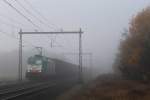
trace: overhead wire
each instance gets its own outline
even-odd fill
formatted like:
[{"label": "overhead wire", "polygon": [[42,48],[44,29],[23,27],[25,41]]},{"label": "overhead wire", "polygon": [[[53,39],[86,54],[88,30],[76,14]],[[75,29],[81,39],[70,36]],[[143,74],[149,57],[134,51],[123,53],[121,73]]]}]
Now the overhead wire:
[{"label": "overhead wire", "polygon": [[28,26],[16,20],[14,20],[14,19],[7,16],[1,15],[0,13],[0,17],[3,18],[8,19],[6,20],[12,21],[22,26],[23,26],[27,27]]},{"label": "overhead wire", "polygon": [[17,40],[15,39],[20,39],[18,38],[13,36],[8,34],[9,33],[3,32],[5,31],[0,30],[0,33],[4,34],[4,35],[14,39]]},{"label": "overhead wire", "polygon": [[[0,19],[0,24],[2,24],[14,29],[14,28],[17,29],[21,29],[20,25],[12,24],[9,23],[5,21],[1,20]],[[15,35],[13,31],[12,34],[13,35]]]},{"label": "overhead wire", "polygon": [[[6,0],[3,0],[3,1],[16,11],[16,12],[22,16],[33,25],[36,27],[39,27],[35,25],[32,21],[33,20],[31,20],[21,12],[10,3]],[[12,38],[15,39],[20,39],[16,37],[14,37],[11,35],[9,35],[5,32],[1,30],[0,31],[0,32],[7,36]],[[3,24],[10,26],[13,26],[7,23],[3,22]],[[37,47],[35,46],[28,42],[28,44],[32,45],[30,46]],[[15,26],[13,27],[19,28],[21,27]],[[27,10],[26,9],[26,11],[27,11]],[[26,43],[27,43],[27,42],[26,41]]]},{"label": "overhead wire", "polygon": [[[10,3],[6,0],[2,0],[12,8],[19,14],[23,17],[34,26],[37,28],[38,28],[40,27],[36,25],[31,19],[26,16],[20,11],[16,8]],[[34,17],[42,24],[46,25],[45,23],[37,17],[36,18],[34,14],[31,13],[33,12],[31,12],[23,6],[24,5],[17,0],[15,0],[21,7],[22,5],[22,7],[26,12]],[[35,12],[43,19],[47,22],[49,21],[45,18],[47,17],[45,17],[37,10],[31,5],[33,4],[30,4],[30,2],[26,0],[24,0],[34,11]],[[50,25],[56,26],[55,24],[52,24]],[[49,26],[49,24],[46,26],[52,27],[51,28],[53,27]],[[56,34],[54,38],[56,39]],[[66,40],[66,39],[65,38],[65,40]],[[54,41],[54,40],[53,39],[53,41]]]},{"label": "overhead wire", "polygon": [[[12,27],[12,25],[8,23],[1,20],[0,19],[0,24],[4,24],[8,26]],[[13,25],[13,27],[21,29],[20,28],[22,27],[16,26],[18,25]]]},{"label": "overhead wire", "polygon": [[[19,40],[19,38],[8,34],[9,33],[5,32],[4,31],[0,29],[0,33],[5,35],[6,36],[16,40]],[[31,43],[26,41],[22,41],[25,43],[33,47],[38,47],[36,46]]]},{"label": "overhead wire", "polygon": [[[56,29],[60,30],[61,31],[61,29],[60,28],[59,29],[58,26],[49,22],[49,20],[45,16],[43,16],[43,14],[40,13],[35,7],[33,7],[33,5],[28,0],[24,0],[24,2],[30,6],[30,8],[32,8],[32,9],[38,16],[40,16],[44,21],[47,22],[48,24],[47,24],[49,26],[49,28],[53,28],[53,27],[56,27]],[[57,34],[53,37],[53,39],[51,38],[51,43],[52,41],[56,41],[56,36],[57,36]],[[52,25],[53,27],[50,26],[50,25]],[[49,25],[49,24],[51,24]],[[18,0],[17,0],[18,1]],[[55,29],[55,28],[54,29]]]},{"label": "overhead wire", "polygon": [[[33,5],[29,1],[25,0],[24,1],[27,5],[30,6],[31,9],[35,12],[37,15],[40,16],[45,22],[47,22],[48,24],[47,24],[49,28],[52,28],[55,29],[54,27],[58,28],[58,26],[56,26],[55,24],[49,23],[49,20],[45,16],[43,16],[44,15],[39,12],[35,7],[33,7]],[[57,35],[54,36],[52,35],[53,38],[51,38],[51,43],[52,43],[52,41],[56,41],[56,37]],[[48,39],[50,39],[47,37]],[[53,45],[51,44],[51,46]],[[51,24],[49,25],[49,24]],[[50,25],[52,25],[50,26]],[[53,26],[53,27],[52,27]]]},{"label": "overhead wire", "polygon": [[40,29],[40,27],[34,23],[31,19],[26,16],[20,11],[16,8],[10,3],[6,0],[3,0],[4,2],[5,3],[13,9],[20,15],[33,25],[35,27],[39,29]]},{"label": "overhead wire", "polygon": [[[54,27],[55,27],[57,27],[58,30],[59,29],[61,28],[58,28],[59,27],[58,26],[54,24],[49,22],[49,20],[42,14],[34,7],[33,6],[28,0],[23,0],[25,3],[29,5],[32,10],[44,20],[44,21],[48,23],[48,25],[48,26],[55,29]],[[52,27],[50,26],[49,25],[50,24],[53,26],[53,27]]]},{"label": "overhead wire", "polygon": [[39,18],[35,15],[22,4],[19,0],[15,0],[15,1],[19,6],[20,4],[20,8],[21,6],[26,12],[37,20],[37,21],[46,26],[48,27],[50,27],[46,24]]}]

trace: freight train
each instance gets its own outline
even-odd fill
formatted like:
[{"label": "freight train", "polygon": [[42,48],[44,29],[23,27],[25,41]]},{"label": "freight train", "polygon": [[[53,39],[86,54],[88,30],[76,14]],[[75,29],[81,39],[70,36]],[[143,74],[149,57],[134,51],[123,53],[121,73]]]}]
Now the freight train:
[{"label": "freight train", "polygon": [[65,79],[70,78],[76,80],[78,79],[78,66],[74,64],[69,63],[61,60],[55,59],[50,58],[45,56],[39,55],[36,55],[29,57],[27,63],[27,65],[26,78],[30,80],[41,80],[45,79],[43,80],[59,79]]}]

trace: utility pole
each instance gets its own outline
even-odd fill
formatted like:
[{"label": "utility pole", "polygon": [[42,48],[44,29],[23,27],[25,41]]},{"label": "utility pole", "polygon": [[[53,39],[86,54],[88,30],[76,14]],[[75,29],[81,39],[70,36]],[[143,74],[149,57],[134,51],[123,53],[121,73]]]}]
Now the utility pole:
[{"label": "utility pole", "polygon": [[22,30],[20,30],[19,35],[19,67],[18,65],[19,69],[18,67],[18,72],[19,78],[18,76],[20,83],[22,80]]},{"label": "utility pole", "polygon": [[83,77],[82,72],[82,31],[80,27],[79,36],[79,82],[82,83],[83,83],[83,78],[82,75]]},{"label": "utility pole", "polygon": [[90,77],[92,81],[93,77],[93,54],[92,53],[88,54],[90,55],[90,76],[92,77]]},{"label": "utility pole", "polygon": [[19,80],[22,81],[22,35],[26,35],[25,34],[27,35],[36,34],[44,34],[42,35],[46,34],[44,35],[53,34],[79,34],[79,82],[82,83],[83,82],[82,79],[83,81],[82,76],[82,38],[83,30],[82,32],[81,27],[79,31],[61,31],[55,32],[57,31],[53,32],[22,32],[22,30],[20,30],[19,35],[20,33],[19,46]]}]

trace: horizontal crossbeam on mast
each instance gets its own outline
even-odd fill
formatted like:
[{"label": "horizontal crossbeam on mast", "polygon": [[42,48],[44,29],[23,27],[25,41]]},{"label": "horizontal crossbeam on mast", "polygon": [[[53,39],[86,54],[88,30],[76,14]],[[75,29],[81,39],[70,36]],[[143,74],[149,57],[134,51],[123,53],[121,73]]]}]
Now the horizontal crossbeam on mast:
[{"label": "horizontal crossbeam on mast", "polygon": [[64,31],[60,32],[19,32],[19,34],[82,34],[84,32],[80,31]]},{"label": "horizontal crossbeam on mast", "polygon": [[[68,55],[79,55],[79,53],[75,53],[69,52],[67,53],[63,53],[61,54]],[[92,55],[92,53],[90,52],[86,52],[82,53],[82,55]]]},{"label": "horizontal crossbeam on mast", "polygon": [[23,35],[28,34],[26,35],[35,34],[42,34],[40,35],[44,34],[42,35],[46,34],[44,35],[53,34],[75,34],[79,35],[79,54],[78,52],[79,58],[79,83],[83,83],[83,79],[82,75],[83,77],[82,70],[82,35],[83,31],[81,29],[81,27],[79,30],[75,31],[60,31],[46,32],[23,32],[21,29],[19,33],[20,38],[19,39],[19,67],[18,65],[19,68],[18,73],[19,71],[18,75],[19,73],[19,81],[22,81],[22,43]]}]

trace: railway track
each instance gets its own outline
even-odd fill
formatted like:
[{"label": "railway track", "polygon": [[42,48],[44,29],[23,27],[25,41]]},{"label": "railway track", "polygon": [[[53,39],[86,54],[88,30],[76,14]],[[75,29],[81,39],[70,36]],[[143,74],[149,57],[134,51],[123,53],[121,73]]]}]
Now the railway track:
[{"label": "railway track", "polygon": [[56,85],[55,81],[54,83],[50,82],[45,82],[47,83],[38,83],[29,85],[21,86],[23,87],[8,88],[1,90],[0,91],[0,100],[15,100],[22,97],[30,95],[35,94],[42,90],[55,86]]}]

